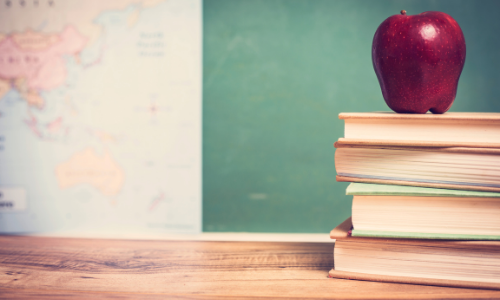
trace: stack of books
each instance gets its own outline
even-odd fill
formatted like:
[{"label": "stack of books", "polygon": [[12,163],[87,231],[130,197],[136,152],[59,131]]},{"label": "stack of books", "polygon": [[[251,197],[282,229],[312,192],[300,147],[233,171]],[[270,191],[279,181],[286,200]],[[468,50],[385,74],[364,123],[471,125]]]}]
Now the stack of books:
[{"label": "stack of books", "polygon": [[339,117],[345,121],[345,136],[336,142],[335,163],[338,181],[352,182],[347,189],[347,195],[353,195],[352,216],[330,232],[331,239],[336,239],[334,253],[334,267],[330,272],[330,277],[375,281],[476,288],[500,289],[500,114],[490,113],[448,113],[441,115],[426,114],[422,115],[387,113],[342,113]]}]

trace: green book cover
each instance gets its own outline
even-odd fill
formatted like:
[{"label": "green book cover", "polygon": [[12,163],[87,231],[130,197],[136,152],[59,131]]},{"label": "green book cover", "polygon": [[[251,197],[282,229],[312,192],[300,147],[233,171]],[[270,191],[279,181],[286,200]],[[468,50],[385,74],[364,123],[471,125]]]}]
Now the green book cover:
[{"label": "green book cover", "polygon": [[493,198],[500,197],[500,193],[492,192],[473,191],[444,189],[409,186],[374,184],[358,183],[351,183],[346,190],[346,195],[369,195],[380,196],[384,195],[391,196],[411,196],[434,197],[482,197]]},{"label": "green book cover", "polygon": [[452,234],[430,233],[404,232],[377,231],[365,230],[358,230],[354,229],[352,232],[352,236],[359,237],[389,238],[414,239],[432,239],[455,240],[481,240],[485,241],[490,240],[500,240],[500,236],[494,235],[481,235],[459,234]]}]

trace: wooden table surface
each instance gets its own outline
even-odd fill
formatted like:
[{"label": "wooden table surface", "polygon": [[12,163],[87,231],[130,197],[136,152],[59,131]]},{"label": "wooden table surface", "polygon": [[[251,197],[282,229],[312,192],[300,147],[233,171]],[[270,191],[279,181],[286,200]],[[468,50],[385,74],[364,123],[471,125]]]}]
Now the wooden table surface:
[{"label": "wooden table surface", "polygon": [[25,299],[29,298],[44,299],[166,299],[249,299],[257,297],[325,299],[329,298],[356,299],[398,299],[402,298],[435,299],[466,298],[483,299],[500,298],[500,291],[479,290],[368,282],[327,278],[327,274],[333,264],[332,243],[251,242],[163,241],[55,238],[12,236],[0,236],[0,299]]}]

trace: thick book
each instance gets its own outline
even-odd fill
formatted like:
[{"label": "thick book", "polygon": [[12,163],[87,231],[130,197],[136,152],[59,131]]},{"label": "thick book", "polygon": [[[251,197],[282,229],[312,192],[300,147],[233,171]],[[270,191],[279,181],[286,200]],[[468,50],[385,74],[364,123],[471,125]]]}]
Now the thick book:
[{"label": "thick book", "polygon": [[335,239],[334,258],[334,267],[329,273],[330,277],[337,278],[370,281],[467,288],[490,289],[500,290],[500,242],[494,241],[453,241],[392,239],[353,237],[351,235],[352,223],[350,218],[331,231],[330,238]]},{"label": "thick book", "polygon": [[371,113],[340,113],[338,118],[345,121],[345,133],[343,139],[351,142],[374,143],[388,145],[413,145],[417,143],[423,145],[445,146],[488,147],[500,148],[500,113],[458,113],[448,112],[444,114],[401,114],[390,112],[375,112]]},{"label": "thick book", "polygon": [[354,144],[344,141],[337,141],[335,145],[335,166],[337,173],[337,181],[373,183],[416,186],[454,189],[500,192],[500,148],[442,147],[400,146],[366,145]]},{"label": "thick book", "polygon": [[422,239],[469,240],[500,240],[500,193],[472,191],[439,189],[406,186],[352,183],[347,188],[346,195],[353,195],[352,212],[352,221],[353,225],[352,236],[365,237],[372,237]]}]

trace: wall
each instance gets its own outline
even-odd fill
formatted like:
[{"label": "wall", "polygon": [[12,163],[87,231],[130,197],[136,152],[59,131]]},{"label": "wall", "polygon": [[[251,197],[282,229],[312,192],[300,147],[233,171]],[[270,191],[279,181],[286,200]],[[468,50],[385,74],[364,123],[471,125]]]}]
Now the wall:
[{"label": "wall", "polygon": [[467,45],[467,58],[452,111],[500,111],[499,91],[500,87],[499,69],[500,21],[498,14],[500,2],[490,1],[301,1],[294,0],[235,1],[204,0],[204,39],[203,202],[203,231],[314,232],[327,232],[350,215],[350,197],[345,196],[346,183],[336,183],[335,178],[333,143],[343,135],[343,124],[336,116],[341,112],[387,111],[371,61],[371,42],[376,29],[384,19],[404,9],[411,15],[430,10],[443,11],[455,18],[463,30]]}]

